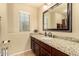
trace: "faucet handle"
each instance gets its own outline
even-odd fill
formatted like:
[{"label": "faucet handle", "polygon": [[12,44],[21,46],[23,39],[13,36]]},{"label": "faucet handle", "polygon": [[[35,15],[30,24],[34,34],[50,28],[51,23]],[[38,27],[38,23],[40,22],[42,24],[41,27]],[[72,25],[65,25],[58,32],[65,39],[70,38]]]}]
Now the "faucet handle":
[{"label": "faucet handle", "polygon": [[53,35],[53,38],[55,38],[55,35]]},{"label": "faucet handle", "polygon": [[47,36],[47,32],[45,30],[45,36]]}]

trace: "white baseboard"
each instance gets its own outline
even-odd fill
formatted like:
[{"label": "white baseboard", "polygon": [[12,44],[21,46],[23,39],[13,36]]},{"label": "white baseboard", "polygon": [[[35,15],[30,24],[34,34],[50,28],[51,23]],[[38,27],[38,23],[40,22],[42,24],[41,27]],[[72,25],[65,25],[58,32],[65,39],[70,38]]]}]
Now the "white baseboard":
[{"label": "white baseboard", "polygon": [[30,50],[27,50],[15,53],[9,56],[15,56],[23,53],[29,51],[33,50],[32,49],[28,49]]}]

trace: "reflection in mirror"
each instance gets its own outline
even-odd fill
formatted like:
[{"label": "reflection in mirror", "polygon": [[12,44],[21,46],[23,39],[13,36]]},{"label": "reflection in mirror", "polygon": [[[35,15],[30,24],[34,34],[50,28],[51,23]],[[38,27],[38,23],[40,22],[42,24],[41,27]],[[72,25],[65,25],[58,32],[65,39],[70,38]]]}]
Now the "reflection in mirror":
[{"label": "reflection in mirror", "polygon": [[52,30],[50,29],[59,30],[69,30],[69,23],[68,25],[69,20],[68,9],[68,4],[66,3],[62,3],[64,4],[58,4],[55,6],[54,6],[45,12],[43,14],[43,22],[44,20],[43,25],[44,28],[42,29],[47,30]]}]

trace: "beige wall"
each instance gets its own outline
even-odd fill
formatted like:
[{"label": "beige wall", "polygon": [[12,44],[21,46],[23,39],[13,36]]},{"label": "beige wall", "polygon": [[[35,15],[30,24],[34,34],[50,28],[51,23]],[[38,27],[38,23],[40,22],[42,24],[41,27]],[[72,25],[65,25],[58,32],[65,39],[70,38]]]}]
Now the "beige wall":
[{"label": "beige wall", "polygon": [[[38,12],[36,7],[33,7],[26,4],[0,4],[0,17],[1,15],[0,28],[1,28],[0,31],[0,42],[1,44],[2,40],[11,40],[10,46],[9,49],[9,54],[13,54],[23,51],[31,49],[30,48],[30,41],[29,36],[31,31],[32,33],[34,29],[37,29],[37,20],[38,14],[37,16],[38,13],[36,12]],[[24,32],[19,32],[19,11],[22,10],[26,11],[30,13],[30,31]],[[1,45],[0,47],[1,49]]]},{"label": "beige wall", "polygon": [[1,3],[0,6],[0,18],[1,16],[0,21],[0,45],[3,40],[7,40],[8,38],[7,33],[8,35],[7,30],[7,4],[5,4]]},{"label": "beige wall", "polygon": [[[29,33],[33,31],[35,29],[37,29],[37,15],[38,17],[37,12],[37,8],[29,6],[30,5],[22,4],[8,4],[9,7],[8,7],[10,11],[8,11],[8,18],[9,16],[8,21],[8,26],[9,24],[8,29],[9,27],[8,32],[8,39],[12,40],[11,41],[9,52],[11,54],[12,54],[23,51],[31,49],[30,48],[30,41],[29,36],[30,34]],[[19,23],[19,11],[21,11],[22,10],[26,11],[30,13],[30,31],[28,32],[19,32],[19,26],[20,28]],[[11,8],[12,8],[12,9],[11,10]]]},{"label": "beige wall", "polygon": [[1,44],[3,40],[8,40],[8,36],[7,23],[7,4],[0,3],[0,18],[1,16],[0,21],[0,54],[1,52]]},{"label": "beige wall", "polygon": [[14,32],[14,23],[13,25],[14,22],[13,18],[14,20],[13,11],[14,13],[14,8],[13,4],[9,4],[11,3],[7,4],[7,10],[8,22],[8,32],[10,33]]},{"label": "beige wall", "polygon": [[[72,36],[78,38],[79,38],[79,10],[78,12],[79,8],[79,4],[74,3],[72,7],[72,33],[64,32],[51,31],[53,32],[51,33],[57,35],[61,36],[65,36],[72,37]],[[45,12],[45,10],[42,6],[39,11],[39,28],[38,28],[41,33],[44,33],[42,29],[43,25],[42,24],[42,14],[44,10]]]}]

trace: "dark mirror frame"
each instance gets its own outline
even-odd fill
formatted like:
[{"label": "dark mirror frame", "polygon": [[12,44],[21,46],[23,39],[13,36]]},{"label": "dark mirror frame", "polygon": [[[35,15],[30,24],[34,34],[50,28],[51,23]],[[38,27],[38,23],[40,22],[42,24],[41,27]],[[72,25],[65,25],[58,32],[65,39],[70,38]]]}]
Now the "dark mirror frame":
[{"label": "dark mirror frame", "polygon": [[68,32],[72,32],[72,3],[67,3],[67,24],[68,28],[66,29],[44,29],[44,14],[50,10],[52,8],[54,8],[60,5],[61,4],[63,3],[56,3],[55,5],[51,7],[47,10],[43,12],[43,31],[55,31]]}]

